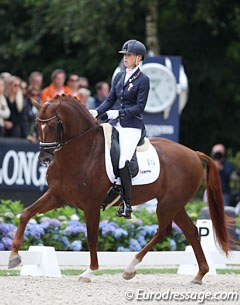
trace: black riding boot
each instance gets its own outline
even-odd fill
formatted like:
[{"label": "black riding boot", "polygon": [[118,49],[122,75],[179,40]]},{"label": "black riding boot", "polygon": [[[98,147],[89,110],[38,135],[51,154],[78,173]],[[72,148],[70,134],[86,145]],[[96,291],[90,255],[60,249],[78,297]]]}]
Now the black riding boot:
[{"label": "black riding boot", "polygon": [[131,214],[132,210],[131,205],[131,193],[132,179],[131,174],[130,165],[129,161],[126,161],[125,166],[124,168],[120,169],[119,168],[119,172],[122,188],[122,197],[123,201],[119,209],[116,214],[117,216],[122,217],[129,219],[131,218]]}]

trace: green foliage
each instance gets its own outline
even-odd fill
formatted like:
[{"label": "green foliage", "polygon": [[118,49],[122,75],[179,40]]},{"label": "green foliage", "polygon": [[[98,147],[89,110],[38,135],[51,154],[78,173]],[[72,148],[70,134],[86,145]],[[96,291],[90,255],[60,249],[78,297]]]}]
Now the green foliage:
[{"label": "green foliage", "polygon": [[[148,9],[152,5],[154,0],[148,1],[140,0],[103,1],[83,0],[55,1],[39,0],[5,0],[0,2],[0,55],[2,59],[0,63],[0,71],[9,71],[26,79],[31,71],[38,70],[43,71],[45,84],[49,83],[52,70],[59,67],[63,68],[69,73],[75,71],[88,77],[92,86],[99,80],[105,80],[110,81],[114,69],[120,61],[120,55],[116,52],[127,39],[135,38],[145,42],[145,19]],[[235,151],[239,150],[238,130],[235,123],[240,121],[240,97],[238,85],[240,81],[239,67],[240,59],[240,3],[236,0],[225,1],[221,0],[212,1],[204,0],[194,1],[170,0],[158,2],[158,15],[159,19],[158,32],[162,54],[178,55],[182,56],[184,65],[190,83],[189,101],[181,119],[181,142],[186,145],[199,150],[210,152],[211,146],[217,142],[222,142]]]},{"label": "green foliage", "polygon": [[17,225],[19,220],[18,217],[18,216],[21,212],[23,209],[23,204],[19,201],[4,200],[0,200],[0,222],[10,222],[14,224],[15,225]]},{"label": "green foliage", "polygon": [[[72,250],[77,251],[81,250],[85,251],[88,249],[87,245],[84,215],[83,211],[69,206],[64,206],[62,208],[38,215],[32,219],[26,229],[22,249],[27,250],[29,246],[43,244],[46,246],[53,246],[57,250]],[[132,220],[126,220],[115,216],[116,208],[111,208],[101,213],[101,220],[99,230],[99,240],[98,249],[101,251],[139,251],[153,236],[157,229],[157,219],[155,211],[149,211],[148,206],[140,207],[134,210]],[[184,236],[174,224],[173,229],[170,235],[164,238],[161,242],[154,246],[153,251],[165,251],[176,250],[183,251],[187,244]],[[0,204],[0,223],[11,224],[17,225],[23,206],[19,201],[2,200]],[[196,201],[188,204],[186,208],[189,215],[194,222],[198,219],[199,214],[201,210],[205,205],[202,201]],[[14,234],[14,230],[11,226],[9,234],[5,235],[0,231],[0,247],[1,245],[1,238],[7,237],[9,244],[9,238],[13,238]],[[237,219],[238,236],[240,232],[240,214]]]}]

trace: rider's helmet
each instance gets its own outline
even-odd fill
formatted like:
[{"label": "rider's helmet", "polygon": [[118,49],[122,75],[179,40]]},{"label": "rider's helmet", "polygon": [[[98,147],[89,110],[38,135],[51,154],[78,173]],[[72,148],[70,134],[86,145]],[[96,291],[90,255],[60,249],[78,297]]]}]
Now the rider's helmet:
[{"label": "rider's helmet", "polygon": [[137,55],[142,55],[143,59],[143,61],[146,54],[146,48],[143,43],[139,42],[141,41],[133,40],[127,40],[123,45],[121,51],[118,52],[121,53],[133,53]]}]

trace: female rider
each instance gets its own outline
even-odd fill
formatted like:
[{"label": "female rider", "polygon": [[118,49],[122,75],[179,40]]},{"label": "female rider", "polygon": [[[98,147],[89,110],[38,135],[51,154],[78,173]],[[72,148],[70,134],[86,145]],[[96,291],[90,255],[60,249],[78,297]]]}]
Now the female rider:
[{"label": "female rider", "polygon": [[[93,117],[97,117],[106,112],[111,124],[118,130],[119,134],[120,155],[119,164],[119,172],[122,188],[122,197],[123,201],[117,213],[119,217],[131,218],[131,214],[132,210],[131,205],[131,180],[130,161],[133,155],[137,145],[141,137],[142,131],[144,128],[144,123],[141,115],[143,112],[146,104],[149,91],[149,78],[141,72],[139,65],[146,54],[146,48],[142,43],[136,40],[128,40],[123,46],[121,51],[118,52],[123,54],[123,60],[126,70],[120,72],[115,76],[112,87],[108,96],[102,104],[95,110],[89,110]],[[120,110],[110,110],[117,101],[120,103]]]}]

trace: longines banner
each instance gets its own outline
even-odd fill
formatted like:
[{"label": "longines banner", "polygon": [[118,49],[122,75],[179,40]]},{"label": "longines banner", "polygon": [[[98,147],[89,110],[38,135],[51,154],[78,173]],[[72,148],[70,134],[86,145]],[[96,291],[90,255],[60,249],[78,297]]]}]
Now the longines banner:
[{"label": "longines banner", "polygon": [[19,139],[4,139],[0,141],[0,189],[9,190],[9,189],[16,190],[38,190],[42,191],[47,188],[46,176],[46,172],[47,168],[40,165],[38,159],[39,151],[38,153],[39,147],[38,146]]},{"label": "longines banner", "polygon": [[180,115],[179,106],[179,88],[181,64],[181,58],[176,56],[147,56],[142,66],[142,70],[150,79],[150,90],[147,103],[143,117],[145,123],[147,135],[149,137],[164,137],[174,141],[178,142],[179,138],[179,113]]}]

